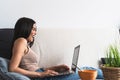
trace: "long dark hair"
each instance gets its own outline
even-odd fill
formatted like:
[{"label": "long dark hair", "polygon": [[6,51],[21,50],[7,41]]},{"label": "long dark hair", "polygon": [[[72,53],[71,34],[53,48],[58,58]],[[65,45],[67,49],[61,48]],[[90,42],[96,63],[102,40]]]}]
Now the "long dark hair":
[{"label": "long dark hair", "polygon": [[[19,19],[18,20],[15,25],[14,30],[13,44],[14,44],[14,41],[19,38],[22,37],[26,39],[28,38],[30,34],[34,24],[36,23],[34,20],[26,17],[23,17]],[[31,42],[29,43],[30,47],[31,47],[34,41],[33,39],[33,42]],[[11,46],[13,47],[13,45]]]}]

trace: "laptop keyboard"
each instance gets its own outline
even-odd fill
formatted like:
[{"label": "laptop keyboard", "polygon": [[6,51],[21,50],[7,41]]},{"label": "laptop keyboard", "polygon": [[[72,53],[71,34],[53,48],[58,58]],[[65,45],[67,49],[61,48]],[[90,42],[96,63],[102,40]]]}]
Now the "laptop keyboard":
[{"label": "laptop keyboard", "polygon": [[65,75],[75,73],[72,71],[67,71],[65,72],[59,72],[58,76],[59,75]]}]

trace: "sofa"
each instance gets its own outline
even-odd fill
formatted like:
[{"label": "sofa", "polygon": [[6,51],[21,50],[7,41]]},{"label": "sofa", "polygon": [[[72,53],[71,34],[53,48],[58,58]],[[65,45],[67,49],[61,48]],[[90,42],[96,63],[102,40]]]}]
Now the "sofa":
[{"label": "sofa", "polygon": [[[15,73],[15,72],[10,72],[8,70],[9,61],[12,54],[12,53],[10,53],[11,51],[12,38],[13,38],[13,29],[12,28],[2,28],[2,29],[0,29],[0,36],[1,38],[0,38],[0,80],[30,80],[30,78],[21,74],[18,73]],[[64,54],[61,54],[62,57],[60,57],[60,55],[58,57],[56,57],[57,61],[54,61],[55,58],[52,57],[56,56],[55,54],[52,54],[54,56],[48,57],[48,55],[50,56],[49,53],[47,53],[48,55],[45,56],[45,54],[43,55],[43,53],[45,53],[44,50],[47,52],[47,50],[45,50],[45,48],[48,49],[48,48],[41,44],[40,46],[40,43],[38,42],[40,38],[37,36],[34,42],[34,45],[32,46],[32,48],[35,52],[38,53],[39,56],[40,56],[40,60],[39,60],[40,62],[39,63],[40,66],[38,66],[42,68],[42,67],[46,67],[47,66],[47,67],[53,66],[53,65],[63,64],[66,63],[64,59],[62,60],[60,58],[64,57]],[[46,60],[44,61],[44,60]],[[63,61],[61,62],[61,61]],[[38,33],[39,34],[39,33]],[[52,41],[51,41],[52,42]],[[58,54],[57,54],[58,55]],[[47,58],[46,58],[47,57]],[[49,63],[49,64],[48,64]]]},{"label": "sofa", "polygon": [[[74,41],[71,37],[72,36],[67,36],[70,34],[66,34],[66,33],[63,29],[62,31],[63,33],[62,34],[58,33],[59,32],[53,29],[49,31],[46,29],[39,29],[37,32],[37,34],[35,38],[34,45],[32,47],[33,50],[38,54],[40,58],[39,67],[48,67],[61,64],[66,64],[70,67],[71,67],[72,57],[73,52],[74,48],[78,43],[65,40],[68,38],[70,38]],[[21,74],[16,73],[12,72],[9,72],[8,70],[9,60],[11,56],[11,44],[13,36],[13,29],[11,28],[1,28],[0,31],[0,80],[30,80],[30,78],[28,78],[28,77]],[[99,73],[97,78],[103,78],[101,70],[98,70]],[[92,67],[89,67],[90,70],[90,68],[92,69],[96,69]],[[64,37],[60,35],[64,35],[66,37]],[[50,35],[48,36],[46,38],[46,35]],[[66,44],[62,43],[65,42]],[[58,31],[61,32],[61,30]],[[63,39],[63,40],[61,39],[62,37]],[[52,47],[50,46],[51,44],[52,46]]]}]

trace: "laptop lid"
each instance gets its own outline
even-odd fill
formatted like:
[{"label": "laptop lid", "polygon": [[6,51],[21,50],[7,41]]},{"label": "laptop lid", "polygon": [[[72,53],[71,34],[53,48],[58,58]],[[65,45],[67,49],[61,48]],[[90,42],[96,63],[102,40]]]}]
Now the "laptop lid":
[{"label": "laptop lid", "polygon": [[71,67],[74,72],[76,72],[76,71],[78,60],[79,55],[80,45],[79,45],[74,48],[74,52],[72,62],[72,66]]}]

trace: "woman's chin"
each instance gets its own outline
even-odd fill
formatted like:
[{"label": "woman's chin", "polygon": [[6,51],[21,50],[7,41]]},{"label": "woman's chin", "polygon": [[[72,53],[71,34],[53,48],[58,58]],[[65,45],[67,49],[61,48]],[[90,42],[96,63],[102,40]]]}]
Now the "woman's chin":
[{"label": "woman's chin", "polygon": [[32,39],[30,40],[29,41],[29,42],[33,42],[33,39]]}]

